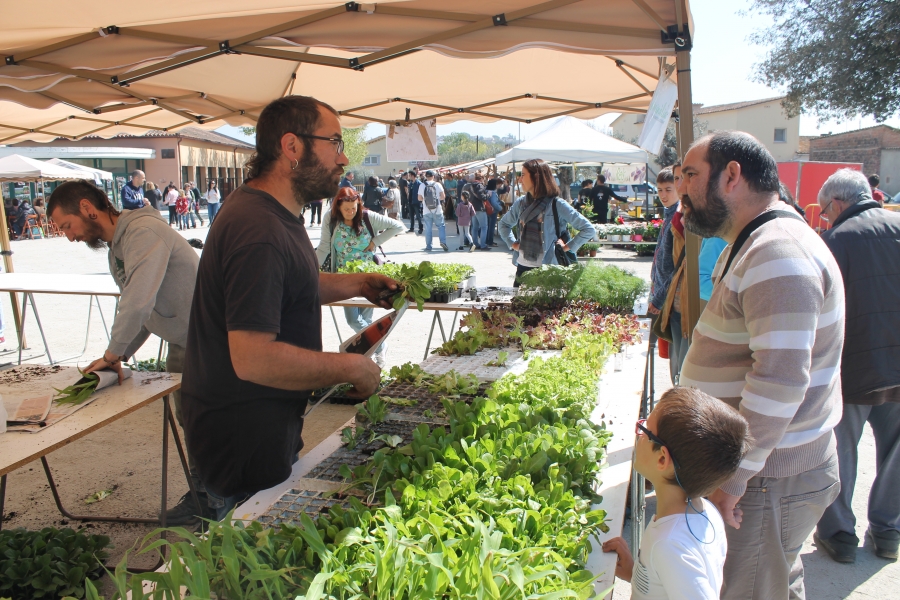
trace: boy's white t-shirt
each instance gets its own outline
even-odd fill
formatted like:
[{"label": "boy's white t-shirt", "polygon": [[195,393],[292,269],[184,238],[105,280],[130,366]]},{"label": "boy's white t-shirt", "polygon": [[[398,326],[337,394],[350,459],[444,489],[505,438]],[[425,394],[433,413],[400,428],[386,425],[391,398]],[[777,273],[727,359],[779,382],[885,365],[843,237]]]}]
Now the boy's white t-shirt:
[{"label": "boy's white t-shirt", "polygon": [[644,533],[640,549],[636,558],[632,578],[632,600],[718,600],[723,582],[723,571],[727,550],[727,539],[722,518],[712,503],[702,499],[704,514],[697,514],[688,508],[687,519],[684,514],[672,515],[651,521]]}]

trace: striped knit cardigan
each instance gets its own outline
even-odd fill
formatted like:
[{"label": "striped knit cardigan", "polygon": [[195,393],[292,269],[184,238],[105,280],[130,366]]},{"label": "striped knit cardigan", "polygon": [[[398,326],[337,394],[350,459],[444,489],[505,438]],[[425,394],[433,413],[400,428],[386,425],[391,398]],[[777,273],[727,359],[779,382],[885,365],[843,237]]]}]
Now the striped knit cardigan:
[{"label": "striped knit cardigan", "polygon": [[681,385],[700,389],[738,409],[748,421],[755,442],[737,472],[721,489],[734,496],[742,496],[751,476],[787,477],[811,470],[835,455],[835,445],[832,431],[842,416],[840,365],[844,331],[844,293],[841,273],[830,251],[813,230],[800,220],[781,218],[765,223],[747,239],[724,278],[720,273],[732,249],[729,244],[722,253],[713,274],[714,291],[698,323],[681,372]]}]

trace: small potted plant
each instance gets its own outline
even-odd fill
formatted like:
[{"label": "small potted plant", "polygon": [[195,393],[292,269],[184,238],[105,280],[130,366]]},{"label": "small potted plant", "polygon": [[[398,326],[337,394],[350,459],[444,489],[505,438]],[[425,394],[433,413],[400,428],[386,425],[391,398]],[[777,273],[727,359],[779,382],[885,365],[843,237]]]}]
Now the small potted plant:
[{"label": "small potted plant", "polygon": [[[591,257],[596,257],[597,253],[599,249],[599,244],[592,242],[588,242],[579,247],[579,255],[587,255]],[[585,254],[580,254],[583,250]]]},{"label": "small potted plant", "polygon": [[608,229],[608,240],[611,242],[618,242],[622,241],[622,236],[620,230],[620,226],[616,225]]},{"label": "small potted plant", "polygon": [[628,225],[620,225],[621,240],[624,242],[630,242],[632,239],[632,227]]}]

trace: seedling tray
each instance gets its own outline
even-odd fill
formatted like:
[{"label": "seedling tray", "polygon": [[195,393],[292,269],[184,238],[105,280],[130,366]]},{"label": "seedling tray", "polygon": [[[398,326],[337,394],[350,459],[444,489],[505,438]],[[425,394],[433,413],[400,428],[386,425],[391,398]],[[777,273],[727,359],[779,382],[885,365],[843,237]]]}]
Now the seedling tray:
[{"label": "seedling tray", "polygon": [[[352,451],[345,446],[341,447],[318,464],[308,473],[307,478],[329,481],[344,482],[344,477],[338,472],[341,466],[346,465],[352,469],[367,462],[376,451],[387,446],[381,439],[370,442],[359,443]],[[402,437],[401,445],[410,444],[413,432],[420,423],[406,420],[392,420],[382,422],[374,427],[376,435],[384,434]]]},{"label": "seedling tray", "polygon": [[343,496],[330,492],[293,488],[288,491],[271,506],[268,511],[256,519],[261,523],[270,526],[285,524],[300,525],[300,516],[305,513],[314,520],[321,514],[327,512],[333,505],[338,505],[349,510],[350,504],[345,494]]},{"label": "seedling tray", "polygon": [[434,303],[449,303],[461,297],[462,292],[459,288],[450,292],[435,292],[433,291],[427,301]]},{"label": "seedling tray", "polygon": [[[394,398],[405,398],[418,400],[420,405],[430,401],[435,403],[438,407],[442,406],[440,400],[445,397],[451,398],[455,400],[460,400],[470,403],[476,396],[485,396],[485,390],[489,387],[490,383],[482,383],[479,387],[478,394],[473,395],[469,394],[451,395],[440,393],[433,393],[428,390],[427,384],[417,385],[406,382],[397,382],[395,381],[384,387],[378,394],[382,396],[388,396]],[[392,404],[391,411],[396,412],[395,409],[408,407],[399,407]]]},{"label": "seedling tray", "polygon": [[[442,375],[452,370],[463,375],[473,374],[481,381],[488,382],[496,381],[516,366],[523,361],[523,353],[513,348],[502,348],[500,349],[484,349],[473,355],[463,356],[444,356],[435,354],[427,358],[421,365],[422,369],[432,375]],[[488,363],[495,362],[501,350],[508,353],[504,366],[489,366]]]}]

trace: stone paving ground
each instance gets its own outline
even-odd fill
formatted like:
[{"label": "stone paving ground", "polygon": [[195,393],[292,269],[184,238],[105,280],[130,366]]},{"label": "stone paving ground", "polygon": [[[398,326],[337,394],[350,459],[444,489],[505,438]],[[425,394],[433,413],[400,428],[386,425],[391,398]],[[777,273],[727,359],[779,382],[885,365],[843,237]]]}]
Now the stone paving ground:
[{"label": "stone paving ground", "polygon": [[[159,402],[49,455],[64,502],[76,510],[154,514],[159,505],[159,444],[161,409]],[[802,552],[809,600],[900,598],[900,565],[874,557],[869,543],[860,549],[856,565],[839,565],[817,550],[809,537]],[[510,286],[515,270],[503,245],[488,252],[443,252],[434,240],[435,251],[426,254],[423,236],[403,233],[383,245],[391,261],[463,262],[475,266],[478,285]],[[12,242],[16,272],[97,274],[108,272],[105,252],[93,252],[83,244],[57,239]],[[63,520],[55,508],[38,462],[11,473],[3,527],[80,526]],[[54,357],[76,355],[84,344],[88,299],[74,296],[36,295],[38,309]],[[387,366],[422,361],[433,313],[409,311],[389,341]],[[860,466],[854,501],[860,538],[866,527],[866,500],[874,475],[874,440],[867,426],[860,445]],[[110,535],[116,545],[111,558],[116,561],[134,541],[152,530],[151,526],[90,523],[83,527]],[[342,407],[334,410],[317,410],[307,424],[303,434],[319,440],[352,416],[352,408]],[[633,271],[637,275],[649,280],[650,258],[636,258],[633,252],[604,248],[599,254],[605,261]],[[99,316],[94,310],[86,354],[65,364],[85,365],[102,353],[107,344]],[[170,481],[168,502],[175,502],[187,489],[173,450],[169,463]],[[6,341],[0,348],[12,350],[16,345],[9,294],[0,297],[6,329]],[[323,342],[325,350],[334,351],[340,344],[328,309],[323,310]],[[43,351],[31,308],[25,322],[30,355]],[[88,494],[117,485],[114,495],[86,510],[81,501]],[[671,386],[666,360],[657,360],[656,397]],[[160,342],[153,336],[137,355],[139,359],[155,358]],[[334,312],[344,340],[352,332],[339,309]],[[630,597],[630,585],[617,580],[614,599]],[[206,239],[207,227],[181,232],[185,238]],[[460,246],[454,223],[447,225],[450,249]],[[107,322],[111,323],[115,302],[101,299]],[[308,231],[314,246],[318,243],[321,227],[311,226]],[[133,559],[135,567],[153,564],[149,556]],[[15,355],[0,356],[0,364],[15,359]],[[652,515],[653,495],[647,498]],[[432,345],[440,342],[437,330]]]}]

